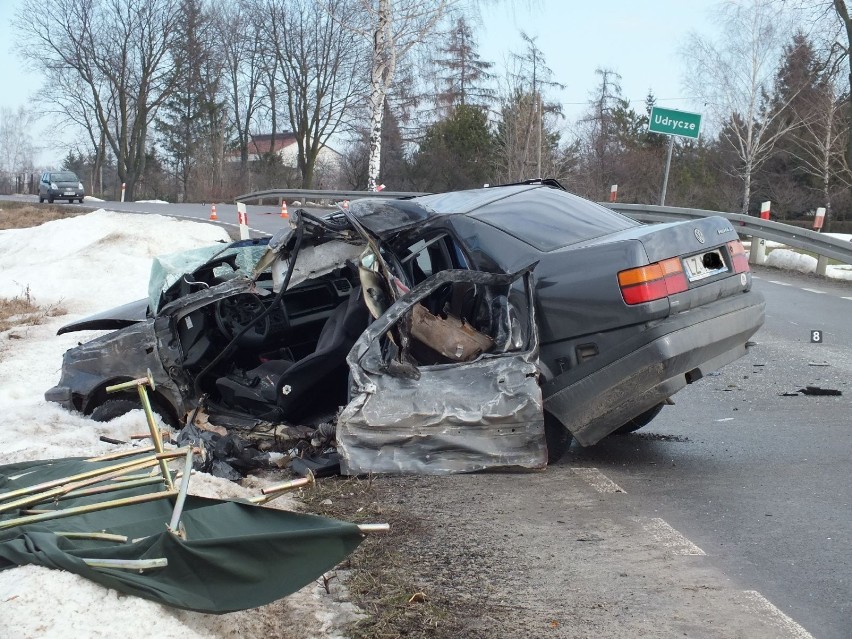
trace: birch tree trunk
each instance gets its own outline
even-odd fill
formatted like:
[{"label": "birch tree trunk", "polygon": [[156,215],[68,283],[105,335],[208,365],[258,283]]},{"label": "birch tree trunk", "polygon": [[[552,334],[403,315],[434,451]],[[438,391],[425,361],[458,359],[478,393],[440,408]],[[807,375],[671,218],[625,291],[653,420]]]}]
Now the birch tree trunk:
[{"label": "birch tree trunk", "polygon": [[373,47],[373,61],[370,80],[370,93],[369,97],[370,117],[368,180],[368,191],[376,191],[379,184],[379,176],[382,146],[381,142],[385,99],[395,71],[396,55],[394,37],[392,29],[393,21],[391,0],[379,0]]}]

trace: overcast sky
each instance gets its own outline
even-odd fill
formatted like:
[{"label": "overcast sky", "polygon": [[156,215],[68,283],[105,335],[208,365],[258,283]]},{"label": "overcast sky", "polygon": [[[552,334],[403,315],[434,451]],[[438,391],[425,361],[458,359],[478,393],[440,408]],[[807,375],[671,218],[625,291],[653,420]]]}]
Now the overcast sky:
[{"label": "overcast sky", "polygon": [[[622,76],[623,96],[635,101],[633,106],[639,110],[650,88],[657,97],[659,106],[700,111],[700,101],[691,100],[682,88],[683,65],[677,50],[688,40],[690,32],[708,33],[710,26],[708,10],[717,4],[719,0],[597,0],[593,2],[568,0],[533,0],[522,2],[485,3],[482,23],[475,27],[482,58],[493,62],[500,68],[508,58],[510,51],[522,52],[524,45],[520,36],[520,30],[537,39],[537,43],[554,75],[553,80],[566,85],[566,89],[552,96],[563,102],[568,120],[576,120],[598,81],[595,69],[601,67],[612,69]],[[39,73],[26,70],[13,51],[16,45],[16,37],[10,23],[21,0],[0,0],[0,105],[16,108],[42,87]],[[44,152],[40,161],[49,164],[60,161],[65,151]],[[46,121],[36,128],[37,143],[45,138]]]}]

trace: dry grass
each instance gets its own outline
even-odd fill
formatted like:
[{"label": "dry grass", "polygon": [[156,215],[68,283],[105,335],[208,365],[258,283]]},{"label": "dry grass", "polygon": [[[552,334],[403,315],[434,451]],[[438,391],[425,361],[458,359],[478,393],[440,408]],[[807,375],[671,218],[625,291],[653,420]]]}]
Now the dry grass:
[{"label": "dry grass", "polygon": [[76,216],[88,213],[95,210],[78,207],[10,201],[0,201],[0,230],[34,227],[53,220]]},{"label": "dry grass", "polygon": [[[27,287],[21,294],[12,298],[0,298],[0,333],[7,331],[15,327],[26,326],[33,326],[41,324],[49,317],[64,315],[67,311],[56,305],[44,307],[37,305]],[[10,333],[9,338],[15,337]]]},{"label": "dry grass", "polygon": [[356,523],[390,523],[390,533],[370,535],[341,567],[351,571],[347,586],[353,601],[367,615],[347,630],[353,639],[400,638],[424,639],[435,636],[434,631],[439,624],[443,629],[455,627],[452,611],[440,593],[431,592],[425,597],[411,564],[411,558],[404,548],[406,543],[421,533],[419,523],[415,518],[393,506],[393,488],[389,491],[379,482],[367,479],[331,477],[319,480],[313,490],[303,492],[299,497],[308,512]]}]

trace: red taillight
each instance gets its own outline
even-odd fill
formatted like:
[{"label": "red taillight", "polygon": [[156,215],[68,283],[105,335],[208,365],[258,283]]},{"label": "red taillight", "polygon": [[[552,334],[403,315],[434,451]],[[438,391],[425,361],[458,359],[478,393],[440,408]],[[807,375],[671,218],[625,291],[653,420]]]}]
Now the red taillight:
[{"label": "red taillight", "polygon": [[664,298],[670,295],[688,290],[688,283],[679,258],[672,258],[657,263],[620,272],[618,276],[619,285],[625,302],[630,305],[638,304]]},{"label": "red taillight", "polygon": [[727,243],[728,249],[731,257],[733,270],[736,273],[748,272],[750,269],[744,247],[739,240],[734,240]]}]

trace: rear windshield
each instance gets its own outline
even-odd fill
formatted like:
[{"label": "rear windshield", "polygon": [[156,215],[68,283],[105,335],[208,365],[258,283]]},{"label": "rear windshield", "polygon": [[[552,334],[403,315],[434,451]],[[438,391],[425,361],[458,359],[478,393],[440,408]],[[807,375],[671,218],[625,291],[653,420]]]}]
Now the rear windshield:
[{"label": "rear windshield", "polygon": [[524,191],[506,198],[498,200],[473,211],[470,215],[499,228],[542,251],[549,251],[637,226],[639,223],[597,204],[561,190],[547,187],[542,187]]},{"label": "rear windshield", "polygon": [[51,176],[52,181],[61,182],[77,182],[78,178],[75,173],[71,172],[59,172],[57,173],[52,173]]}]

